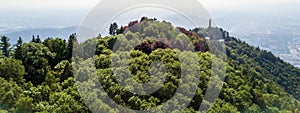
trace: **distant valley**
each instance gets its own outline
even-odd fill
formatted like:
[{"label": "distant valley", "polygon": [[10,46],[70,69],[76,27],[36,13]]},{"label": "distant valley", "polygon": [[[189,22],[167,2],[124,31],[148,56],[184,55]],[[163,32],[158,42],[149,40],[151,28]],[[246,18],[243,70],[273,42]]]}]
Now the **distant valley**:
[{"label": "distant valley", "polygon": [[218,13],[214,14],[216,19],[217,24],[223,28],[229,31],[231,35],[244,41],[245,41],[251,45],[270,51],[282,59],[300,68],[300,25],[298,21],[300,18],[299,16],[291,15],[288,14],[284,15],[279,13],[262,15],[262,14],[235,13],[229,13]]},{"label": "distant valley", "polygon": [[59,37],[65,39],[66,39],[71,35],[69,34],[75,33],[78,27],[76,26],[73,26],[71,27],[62,28],[60,27],[54,28],[56,27],[50,28],[43,28],[37,29],[39,28],[33,29],[28,29],[15,32],[4,34],[5,35],[9,37],[11,43],[15,43],[18,38],[18,37],[22,37],[23,41],[27,42],[31,40],[33,35],[37,36],[37,35],[42,39],[44,39],[50,37]]}]

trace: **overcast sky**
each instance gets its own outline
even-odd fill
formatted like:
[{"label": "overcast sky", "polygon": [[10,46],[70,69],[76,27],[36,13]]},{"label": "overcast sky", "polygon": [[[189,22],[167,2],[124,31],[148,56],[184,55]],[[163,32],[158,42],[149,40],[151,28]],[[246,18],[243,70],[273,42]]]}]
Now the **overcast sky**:
[{"label": "overcast sky", "polygon": [[[95,7],[102,0],[0,0],[0,32],[1,30],[1,26],[7,29],[15,28],[17,26],[75,26],[79,25],[85,18],[89,11]],[[280,16],[290,16],[293,18],[300,13],[300,0],[198,0],[212,15],[213,17],[220,18],[224,15],[234,18],[236,17],[231,14],[237,13],[239,17],[240,17],[240,13],[248,13],[257,16],[265,17],[269,14]],[[126,17],[131,18],[132,15],[126,15]],[[128,22],[125,18],[123,23]],[[183,22],[180,19],[178,22],[179,23]],[[244,20],[244,16],[243,18],[238,18],[239,19]],[[180,5],[185,5],[183,4],[177,4]],[[185,0],[188,2],[189,0]],[[187,6],[189,7],[187,2]],[[236,22],[235,18],[234,22]],[[256,22],[255,20],[252,21]],[[121,5],[121,4],[115,3]]]},{"label": "overcast sky", "polygon": [[[75,9],[89,9],[96,5],[100,0],[0,0],[0,8],[3,9],[15,9],[42,8],[48,8],[52,9],[55,8],[62,9],[60,8]],[[256,6],[257,4],[264,5],[271,5],[292,4],[299,4],[300,0],[199,0],[204,6],[210,10],[223,9],[233,9],[242,8],[245,6]]]},{"label": "overcast sky", "polygon": [[[8,23],[20,25],[26,24],[30,25],[51,26],[68,26],[77,25],[84,19],[91,9],[92,9],[102,0],[0,0],[0,28],[1,24]],[[201,4],[211,12],[212,16],[216,17],[225,14],[226,16],[232,12],[236,13],[246,13],[253,14],[257,16],[259,14],[265,16],[266,14],[270,14],[282,16],[290,15],[293,16],[300,14],[300,0],[198,0]],[[221,11],[229,11],[230,13],[226,12],[224,13]],[[18,15],[18,18],[14,17]],[[121,3],[117,5],[122,5]],[[181,3],[177,5],[182,5]]]},{"label": "overcast sky", "polygon": [[12,9],[37,8],[73,8],[79,9],[92,7],[97,4],[97,3],[102,0],[0,0],[0,6],[1,8]]},{"label": "overcast sky", "polygon": [[199,0],[203,5],[210,9],[233,9],[242,8],[246,6],[254,6],[261,5],[270,6],[279,5],[296,4],[294,3],[299,4],[300,2],[300,0]]}]

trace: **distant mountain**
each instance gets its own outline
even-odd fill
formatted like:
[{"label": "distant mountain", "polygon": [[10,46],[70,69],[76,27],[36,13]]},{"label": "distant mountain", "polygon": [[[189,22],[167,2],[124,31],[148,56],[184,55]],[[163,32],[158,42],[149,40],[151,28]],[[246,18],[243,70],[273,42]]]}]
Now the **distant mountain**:
[{"label": "distant mountain", "polygon": [[9,37],[11,43],[15,43],[18,38],[18,37],[22,37],[23,41],[27,42],[31,40],[33,35],[37,36],[38,35],[42,40],[49,37],[57,37],[61,38],[66,39],[68,38],[70,34],[75,33],[78,27],[76,26],[70,26],[72,27],[58,28],[43,28],[37,29],[39,28],[34,29],[30,29],[14,32],[6,34],[5,35]]}]

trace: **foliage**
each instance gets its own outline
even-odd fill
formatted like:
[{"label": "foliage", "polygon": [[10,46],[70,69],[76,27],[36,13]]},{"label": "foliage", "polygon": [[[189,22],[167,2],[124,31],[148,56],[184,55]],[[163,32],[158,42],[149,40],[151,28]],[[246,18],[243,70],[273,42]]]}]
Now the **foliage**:
[{"label": "foliage", "polygon": [[11,44],[9,42],[9,38],[5,36],[1,36],[1,43],[0,44],[1,50],[3,54],[3,56],[9,57],[10,48]]},{"label": "foliage", "polygon": [[117,31],[118,27],[117,23],[112,23],[109,28],[109,34],[114,36],[115,35],[117,34],[118,30]]},{"label": "foliage", "polygon": [[[110,109],[109,105],[105,105],[101,99],[89,100],[91,98],[83,98],[97,95],[111,98],[117,103],[125,107],[138,110],[149,110],[157,107],[170,100],[181,85],[182,80],[180,74],[185,71],[194,71],[188,67],[195,66],[199,71],[199,77],[191,76],[188,81],[198,80],[199,84],[187,85],[182,86],[188,94],[190,89],[197,88],[191,102],[184,111],[185,113],[198,111],[202,102],[206,105],[212,104],[208,101],[203,99],[205,95],[207,88],[213,86],[218,87],[213,84],[209,84],[209,80],[216,80],[221,78],[209,79],[220,70],[212,70],[212,61],[222,63],[222,60],[210,51],[219,48],[217,47],[207,48],[212,41],[207,40],[203,37],[211,37],[211,40],[219,40],[220,36],[225,39],[226,51],[228,58],[226,62],[226,73],[225,80],[218,99],[207,112],[214,112],[234,113],[238,112],[253,113],[259,112],[268,113],[270,112],[287,113],[291,112],[298,113],[300,106],[299,98],[300,88],[300,69],[293,66],[279,59],[269,52],[249,45],[235,38],[228,36],[228,32],[221,29],[212,27],[208,28],[196,28],[192,30],[187,30],[183,28],[175,28],[168,22],[164,21],[160,22],[155,19],[150,19],[144,17],[139,21],[132,21],[126,26],[119,29],[113,23],[114,29],[111,29],[111,36],[94,38],[78,44],[76,38],[76,34],[72,34],[67,41],[59,38],[49,38],[43,41],[34,37],[32,42],[23,42],[21,37],[13,50],[12,58],[8,58],[7,50],[10,46],[8,42],[8,38],[3,36],[1,42],[2,52],[4,56],[0,58],[0,112],[38,112],[42,113],[53,112],[74,113],[72,112],[88,113],[98,109],[108,112],[122,112],[115,109]],[[128,82],[128,85],[138,86],[139,83],[146,83],[151,80],[152,76],[156,76],[162,80],[165,79],[162,83],[157,82],[151,85],[158,85],[159,89],[149,95],[140,95],[129,91],[137,91],[129,87],[124,87],[118,83],[117,78],[122,78],[126,73],[130,73],[133,80],[138,82]],[[94,81],[99,81],[106,93],[102,93],[96,88],[83,95],[78,92],[80,86],[88,86],[99,87]],[[186,58],[192,58],[188,52],[183,50],[187,48],[195,50],[195,56],[198,60],[198,66],[193,62],[182,63],[179,54]],[[76,50],[83,54],[73,59],[82,61],[79,65],[83,67],[77,70],[78,64],[72,63],[72,52]],[[172,101],[175,107],[180,106],[180,102],[190,99],[183,96],[176,101]],[[86,106],[85,102],[90,102],[90,106]],[[160,108],[161,112],[171,106],[165,108]],[[85,74],[92,72],[92,77]],[[131,59],[127,61],[123,59],[127,57]],[[185,43],[186,40],[191,41],[191,43]],[[132,79],[125,79],[124,82],[129,81]]]},{"label": "foliage", "polygon": [[25,69],[20,60],[18,60],[11,58],[2,58],[4,59],[0,59],[0,77],[7,79],[5,80],[10,80],[11,78],[16,81],[19,82],[21,82],[23,78],[23,77],[25,74]]}]

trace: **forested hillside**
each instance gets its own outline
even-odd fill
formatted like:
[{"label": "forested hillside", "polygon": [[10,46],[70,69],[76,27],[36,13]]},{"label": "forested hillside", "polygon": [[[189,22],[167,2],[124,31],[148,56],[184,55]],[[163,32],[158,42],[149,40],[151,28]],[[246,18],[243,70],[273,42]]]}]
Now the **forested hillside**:
[{"label": "forested hillside", "polygon": [[[196,92],[184,112],[198,112],[201,102],[208,104],[203,98],[208,87],[213,84],[208,84],[214,70],[212,70],[212,61],[223,62],[223,60],[219,58],[210,51],[215,48],[210,48],[210,41],[216,39],[225,44],[227,59],[224,63],[226,66],[225,82],[219,87],[221,91],[218,99],[207,112],[214,113],[218,112],[225,113],[233,113],[240,112],[251,113],[255,112],[276,113],[299,113],[300,103],[300,69],[293,66],[283,61],[269,52],[256,47],[251,46],[240,40],[229,36],[228,32],[216,27],[202,28],[196,28],[191,30],[187,30],[181,27],[175,27],[169,22],[143,17],[141,20],[131,22],[127,25],[119,27],[116,23],[112,24],[109,31],[110,36],[103,37],[99,36],[81,43],[77,42],[76,34],[71,34],[68,40],[64,40],[60,38],[49,38],[42,41],[39,37],[32,37],[32,42],[23,42],[21,36],[16,44],[9,44],[9,37],[1,36],[0,79],[0,112],[8,113],[12,112],[20,113],[43,112],[41,113],[53,112],[72,113],[76,112],[83,113],[99,110],[107,112],[122,112],[103,105],[100,99],[89,101],[88,107],[77,89],[86,85],[94,86],[93,81],[99,81],[108,96],[121,106],[128,108],[138,110],[148,110],[156,107],[168,101],[180,86],[181,79],[180,74],[185,69],[180,66],[188,68],[195,63],[189,62],[185,64],[181,64],[179,56],[190,58],[187,54],[177,54],[186,49],[193,49],[198,61],[196,66],[199,71],[200,76],[188,78],[192,81],[198,78],[199,82],[196,86]],[[157,61],[163,62],[164,66],[157,64],[158,69],[165,69],[166,72],[154,71],[156,76],[166,76],[165,81],[160,85],[160,89],[150,95],[139,95],[128,91],[127,87],[122,87],[115,78],[117,77],[122,78],[124,73],[131,73],[134,80],[140,83],[145,83],[151,79],[151,70],[153,71],[151,64]],[[92,80],[83,74],[93,70],[91,67],[96,67],[97,78]],[[83,96],[103,95],[96,89]],[[126,57],[126,54],[130,59],[127,67],[125,61],[117,60]],[[96,43],[91,55],[90,51],[83,51],[89,47]],[[73,61],[81,61],[80,66],[84,68],[76,69],[77,64]],[[74,56],[73,52],[77,50],[82,50],[80,55]],[[194,86],[184,86],[185,89],[190,89]],[[95,64],[87,63],[94,60]],[[127,50],[131,50],[126,53],[121,53]],[[189,39],[192,42],[184,42]],[[130,72],[121,71],[126,69]],[[215,34],[217,31],[221,35]],[[115,64],[119,64],[116,68]]]}]

